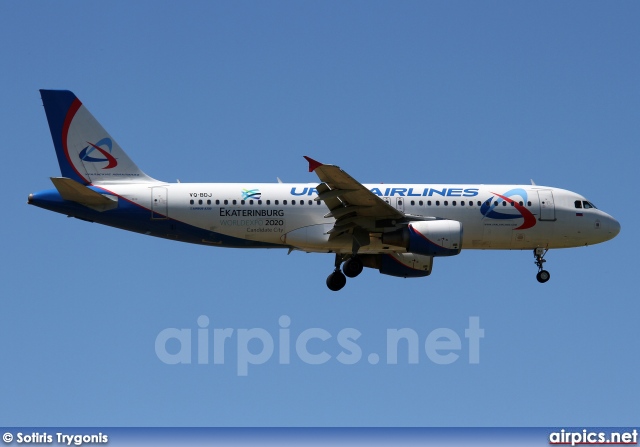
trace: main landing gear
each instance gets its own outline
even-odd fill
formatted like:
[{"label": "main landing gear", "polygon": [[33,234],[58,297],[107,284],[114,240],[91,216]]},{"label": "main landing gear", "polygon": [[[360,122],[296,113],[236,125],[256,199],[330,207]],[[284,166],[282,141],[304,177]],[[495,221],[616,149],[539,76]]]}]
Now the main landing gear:
[{"label": "main landing gear", "polygon": [[534,251],[535,263],[538,268],[538,272],[535,278],[541,283],[546,283],[550,278],[550,273],[543,269],[543,265],[546,261],[544,258],[548,250],[544,248],[535,248]]},{"label": "main landing gear", "polygon": [[[361,259],[355,255],[350,255],[346,260],[341,254],[336,254],[335,265],[335,269],[327,278],[326,283],[328,288],[333,291],[338,291],[346,285],[346,277],[353,278],[359,275],[363,270],[364,266]],[[342,271],[339,269],[342,263]]]}]

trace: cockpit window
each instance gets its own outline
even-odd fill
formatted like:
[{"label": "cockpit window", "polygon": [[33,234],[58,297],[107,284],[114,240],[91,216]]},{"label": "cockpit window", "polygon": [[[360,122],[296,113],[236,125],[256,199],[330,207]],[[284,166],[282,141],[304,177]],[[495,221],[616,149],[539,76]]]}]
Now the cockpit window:
[{"label": "cockpit window", "polygon": [[579,208],[578,209],[582,208],[582,202],[580,200],[576,200],[575,203],[575,208]]},{"label": "cockpit window", "polygon": [[597,207],[590,202],[586,201],[583,201],[583,206],[585,209],[594,208],[592,209],[597,209]]}]

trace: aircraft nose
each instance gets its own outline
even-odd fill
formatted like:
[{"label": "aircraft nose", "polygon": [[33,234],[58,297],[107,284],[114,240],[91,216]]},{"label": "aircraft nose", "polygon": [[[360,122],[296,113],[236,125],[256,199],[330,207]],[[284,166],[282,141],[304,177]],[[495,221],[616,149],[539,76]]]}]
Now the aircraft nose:
[{"label": "aircraft nose", "polygon": [[618,235],[621,229],[621,226],[619,222],[614,218],[610,216],[608,217],[606,224],[606,228],[609,234],[610,239],[612,239]]},{"label": "aircraft nose", "polygon": [[611,237],[613,238],[617,236],[620,231],[620,222],[619,222],[612,217],[609,226],[612,227],[608,230],[611,232]]}]

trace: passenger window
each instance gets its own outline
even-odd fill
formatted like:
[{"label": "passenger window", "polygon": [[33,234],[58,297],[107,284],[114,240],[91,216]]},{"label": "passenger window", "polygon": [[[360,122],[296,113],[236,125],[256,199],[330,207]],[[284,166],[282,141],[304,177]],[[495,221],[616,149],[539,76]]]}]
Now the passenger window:
[{"label": "passenger window", "polygon": [[435,202],[437,207],[438,206],[440,205],[440,201],[437,201]]},{"label": "passenger window", "polygon": [[192,200],[194,199],[190,200],[190,204],[193,205],[194,204],[194,200]]},{"label": "passenger window", "polygon": [[312,200],[308,200],[308,205],[312,205],[313,203],[313,201]]},{"label": "passenger window", "polygon": [[207,200],[207,205],[211,205],[211,200]]},{"label": "passenger window", "polygon": [[225,206],[226,205],[228,205],[228,201],[226,198],[224,201]]},{"label": "passenger window", "polygon": [[215,203],[217,204],[215,205],[219,205],[220,204],[220,200],[218,198]]},{"label": "passenger window", "polygon": [[579,200],[577,200],[573,203],[575,204],[575,208],[579,208],[578,209],[582,208],[582,202]]},{"label": "passenger window", "polygon": [[461,201],[461,206],[464,206],[465,205],[465,201]]},{"label": "passenger window", "polygon": [[432,203],[429,199],[429,201],[427,201],[427,205],[430,206],[432,205]]},{"label": "passenger window", "polygon": [[234,199],[232,202],[234,206],[235,205],[237,204],[237,200]]},{"label": "passenger window", "polygon": [[198,203],[200,204],[198,205],[200,205],[204,204],[203,203],[202,199],[201,201],[200,199]]},{"label": "passenger window", "polygon": [[456,206],[456,201],[452,201],[452,206]]},{"label": "passenger window", "polygon": [[512,207],[515,206],[515,202],[510,202],[510,203]]},{"label": "passenger window", "polygon": [[415,202],[413,199],[411,202],[411,206],[415,206]]},{"label": "passenger window", "polygon": [[528,201],[527,204],[529,206],[531,206],[531,201]]},{"label": "passenger window", "polygon": [[275,205],[279,205],[279,200],[275,200]]},{"label": "passenger window", "polygon": [[444,201],[444,205],[447,206],[448,206],[448,201]]},{"label": "passenger window", "polygon": [[245,200],[241,200],[241,205],[245,205]]},{"label": "passenger window", "polygon": [[422,200],[420,201],[419,202],[419,206],[423,206],[424,202]]},{"label": "passenger window", "polygon": [[481,201],[478,200],[477,202],[477,206],[481,206]]},{"label": "passenger window", "polygon": [[[283,200],[283,205],[287,205],[287,200]],[[294,201],[293,201],[294,203],[296,202]]]}]

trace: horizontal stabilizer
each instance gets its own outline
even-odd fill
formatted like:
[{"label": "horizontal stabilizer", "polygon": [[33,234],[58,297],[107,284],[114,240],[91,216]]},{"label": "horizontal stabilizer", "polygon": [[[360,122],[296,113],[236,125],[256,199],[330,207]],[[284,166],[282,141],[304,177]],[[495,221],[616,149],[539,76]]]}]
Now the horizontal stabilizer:
[{"label": "horizontal stabilizer", "polygon": [[105,195],[99,193],[83,185],[72,179],[63,177],[56,178],[52,176],[51,180],[63,199],[75,202],[101,212],[116,208],[118,204],[117,198],[111,198]]}]

